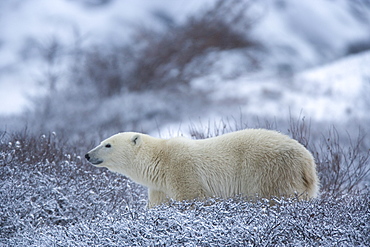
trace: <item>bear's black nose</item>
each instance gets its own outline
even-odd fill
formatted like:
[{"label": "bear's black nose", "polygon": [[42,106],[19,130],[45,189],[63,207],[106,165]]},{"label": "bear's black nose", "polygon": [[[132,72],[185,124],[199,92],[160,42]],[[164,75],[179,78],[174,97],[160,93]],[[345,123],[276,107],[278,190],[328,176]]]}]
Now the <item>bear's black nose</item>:
[{"label": "bear's black nose", "polygon": [[88,153],[85,155],[85,157],[89,162],[90,157]]}]

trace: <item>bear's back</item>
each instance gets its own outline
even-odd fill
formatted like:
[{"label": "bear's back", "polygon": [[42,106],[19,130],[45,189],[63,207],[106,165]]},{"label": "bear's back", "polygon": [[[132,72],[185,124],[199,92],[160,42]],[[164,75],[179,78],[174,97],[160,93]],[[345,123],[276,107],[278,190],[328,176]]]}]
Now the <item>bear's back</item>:
[{"label": "bear's back", "polygon": [[230,153],[238,154],[242,155],[246,153],[250,155],[253,153],[257,153],[259,154],[273,152],[283,152],[289,150],[299,150],[306,152],[305,148],[295,140],[285,135],[275,131],[262,129],[247,129],[238,131],[211,138],[200,140],[195,140],[193,144],[194,148],[198,148],[205,151],[209,150],[216,151],[223,153],[225,152]]},{"label": "bear's back", "polygon": [[302,193],[307,190],[302,184],[302,174],[309,173],[309,177],[316,179],[315,165],[311,154],[300,144],[296,140],[275,131],[260,129],[246,129],[203,140],[180,140],[184,147],[183,152],[178,163],[184,164],[190,162],[194,167],[208,196],[230,197],[238,194],[249,195],[258,194],[264,196],[283,194],[291,194],[297,191]]}]

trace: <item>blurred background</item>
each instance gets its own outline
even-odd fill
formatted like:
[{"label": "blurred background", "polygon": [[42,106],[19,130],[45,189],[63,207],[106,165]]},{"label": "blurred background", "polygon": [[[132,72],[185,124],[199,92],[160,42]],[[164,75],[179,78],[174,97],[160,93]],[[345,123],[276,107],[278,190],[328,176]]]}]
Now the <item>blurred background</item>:
[{"label": "blurred background", "polygon": [[35,0],[31,1],[13,0],[0,2],[0,128],[8,131],[26,128],[33,132],[56,132],[67,133],[72,138],[94,134],[105,137],[120,131],[138,131],[164,137],[168,135],[187,134],[191,125],[206,126],[222,124],[226,122],[246,123],[252,127],[261,121],[285,122],[290,118],[306,118],[317,126],[335,125],[353,131],[360,128],[370,131],[370,0],[266,0],[260,1],[178,0],[174,1],[156,0]]}]

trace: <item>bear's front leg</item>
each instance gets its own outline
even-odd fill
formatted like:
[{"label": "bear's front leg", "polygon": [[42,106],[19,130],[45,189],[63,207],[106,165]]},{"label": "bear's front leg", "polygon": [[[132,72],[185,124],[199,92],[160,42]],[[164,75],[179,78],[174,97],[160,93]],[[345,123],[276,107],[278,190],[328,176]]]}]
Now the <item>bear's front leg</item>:
[{"label": "bear's front leg", "polygon": [[152,189],[148,189],[148,196],[149,198],[148,203],[148,207],[151,208],[158,205],[163,204],[169,201],[169,200],[168,196],[164,193],[160,191]]}]

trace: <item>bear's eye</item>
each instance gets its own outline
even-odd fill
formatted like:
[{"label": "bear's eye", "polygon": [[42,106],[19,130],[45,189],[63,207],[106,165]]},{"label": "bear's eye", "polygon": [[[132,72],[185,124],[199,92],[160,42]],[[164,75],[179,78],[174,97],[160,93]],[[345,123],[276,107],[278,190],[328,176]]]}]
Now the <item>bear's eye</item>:
[{"label": "bear's eye", "polygon": [[105,147],[107,148],[111,148],[111,144],[106,144]]}]

